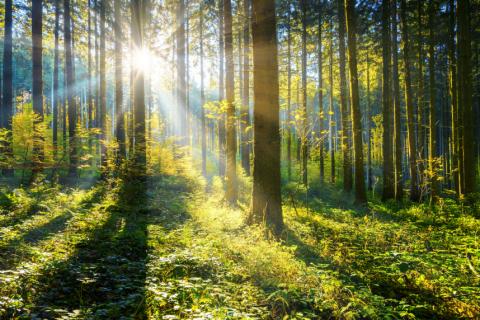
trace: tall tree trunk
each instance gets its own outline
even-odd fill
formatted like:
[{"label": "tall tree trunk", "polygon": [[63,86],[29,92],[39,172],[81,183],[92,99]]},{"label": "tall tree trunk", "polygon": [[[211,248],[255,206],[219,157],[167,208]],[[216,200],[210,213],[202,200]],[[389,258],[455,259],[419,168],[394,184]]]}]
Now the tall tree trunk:
[{"label": "tall tree trunk", "polygon": [[[219,0],[219,100],[221,104],[225,98],[225,78],[225,63],[224,58],[225,54],[224,41],[224,0]],[[225,114],[222,112],[219,117],[218,126],[219,157],[219,174],[222,178],[225,176],[226,160],[226,142],[225,119]]]},{"label": "tall tree trunk", "polygon": [[414,112],[412,86],[411,73],[410,52],[410,48],[408,26],[407,15],[406,0],[401,0],[401,18],[403,53],[405,81],[405,95],[407,115],[407,130],[409,153],[410,175],[410,199],[415,202],[420,200],[420,192],[418,184],[418,179],[416,149],[416,144],[414,122]]},{"label": "tall tree trunk", "polygon": [[287,123],[287,171],[288,181],[292,180],[291,179],[292,165],[292,154],[291,156],[292,140],[291,115],[291,77],[292,71],[291,64],[292,60],[291,51],[292,40],[291,29],[291,9],[290,11],[291,4],[291,0],[289,0],[288,3],[287,16],[288,14],[287,23],[287,84],[287,115],[286,119]]},{"label": "tall tree trunk", "polygon": [[207,161],[206,138],[206,128],[205,109],[204,74],[204,13],[203,2],[200,5],[200,24],[199,28],[200,36],[200,81],[201,117],[201,134],[202,156],[202,172],[203,176],[207,176]]},{"label": "tall tree trunk", "polygon": [[42,72],[43,68],[42,53],[43,52],[42,35],[42,0],[34,0],[32,3],[32,93],[33,111],[37,117],[34,121],[34,131],[33,156],[33,171],[32,178],[40,171],[43,160],[43,137],[39,131],[39,126],[43,120],[43,79]]},{"label": "tall tree trunk", "polygon": [[393,161],[392,130],[392,110],[393,112],[391,94],[391,35],[390,28],[391,6],[390,0],[383,0],[382,5],[382,22],[383,72],[383,127],[384,125],[383,139],[383,192],[382,197],[383,201],[394,198],[395,193],[394,182],[395,184]]},{"label": "tall tree trunk", "polygon": [[[329,131],[330,141],[329,145],[330,153],[331,171],[330,178],[331,183],[335,183],[336,179],[335,162],[335,136],[334,129],[335,125],[334,110],[334,100],[333,93],[334,95],[333,88],[334,88],[333,81],[333,31],[330,32],[329,55],[329,82],[330,90],[329,113]],[[333,26],[332,21],[330,24],[332,28]]]},{"label": "tall tree trunk", "polygon": [[302,116],[301,135],[300,137],[301,141],[302,175],[302,181],[305,186],[308,186],[308,122],[307,99],[307,32],[307,7],[306,0],[301,0],[302,14],[302,60],[301,64],[302,72],[302,103],[301,112]]},{"label": "tall tree trunk", "polygon": [[253,23],[252,27],[253,37],[254,85],[254,153],[252,207],[251,215],[253,223],[266,223],[276,235],[280,234],[283,228],[283,222],[281,202],[280,151],[279,116],[279,91],[275,10],[275,0],[253,0]]},{"label": "tall tree trunk", "polygon": [[[91,25],[91,10],[92,12],[91,4],[91,0],[87,0],[88,6],[87,10],[88,10],[88,35],[87,43],[88,41],[87,56],[88,61],[87,64],[87,105],[88,129],[93,129],[93,111],[92,88],[92,63],[91,48],[92,50],[91,35],[92,28]],[[90,135],[89,136],[88,141],[89,151],[91,155],[93,153],[92,146],[92,139]]]},{"label": "tall tree trunk", "polygon": [[105,172],[107,164],[107,155],[106,151],[107,135],[107,128],[106,123],[107,109],[106,84],[107,86],[106,77],[106,10],[106,0],[101,0],[100,5],[100,67],[100,126],[102,134],[101,135],[101,160],[102,172],[106,173]]},{"label": "tall tree trunk", "polygon": [[120,0],[115,0],[114,5],[115,25],[114,23],[115,39],[115,105],[116,137],[119,147],[118,151],[117,162],[120,163],[126,157],[125,136],[123,95],[122,68],[122,45],[123,39],[122,28],[121,5]]},{"label": "tall tree trunk", "polygon": [[367,203],[367,196],[365,186],[363,154],[362,129],[361,120],[360,102],[358,81],[357,60],[356,35],[356,28],[355,5],[354,0],[345,0],[345,12],[347,24],[348,40],[348,56],[350,75],[350,93],[351,101],[352,123],[353,142],[355,158],[355,199],[356,203],[361,204]]},{"label": "tall tree trunk", "polygon": [[455,50],[456,50],[455,39],[455,0],[449,0],[449,25],[448,40],[447,44],[448,50],[449,78],[449,87],[451,103],[451,130],[452,134],[451,139],[451,150],[452,162],[451,171],[453,175],[454,185],[458,197],[461,192],[459,175],[460,176],[459,168],[458,145],[458,119],[457,74],[457,64]]},{"label": "tall tree trunk", "polygon": [[241,133],[242,145],[241,152],[242,166],[248,176],[250,174],[250,139],[248,129],[251,125],[250,120],[250,89],[250,61],[249,57],[250,53],[250,0],[244,0],[244,14],[243,37],[244,45],[243,60],[243,88],[241,118]]},{"label": "tall tree trunk", "polygon": [[76,177],[77,173],[77,159],[76,136],[76,108],[74,92],[75,92],[75,81],[73,71],[72,46],[71,46],[72,42],[70,24],[71,24],[70,9],[70,0],[64,0],[64,36],[66,73],[66,92],[68,108],[68,120],[69,142],[69,154],[70,158],[69,173],[70,178]]},{"label": "tall tree trunk", "polygon": [[235,111],[234,98],[234,73],[233,50],[232,19],[232,15],[231,0],[224,0],[224,15],[225,31],[224,29],[225,45],[226,71],[226,102],[227,106],[226,135],[226,153],[227,157],[226,170],[226,200],[231,204],[235,204],[238,196],[236,170],[236,154],[237,150],[236,145]]},{"label": "tall tree trunk", "polygon": [[187,111],[186,108],[186,75],[185,52],[185,5],[184,0],[179,0],[177,5],[176,18],[176,22],[177,26],[176,33],[177,75],[177,95],[176,93],[178,115],[180,131],[181,144],[185,146],[187,141],[186,120]]},{"label": "tall tree trunk", "polygon": [[394,138],[395,160],[395,199],[399,202],[403,197],[403,186],[402,163],[402,141],[401,106],[398,61],[398,27],[397,4],[397,0],[392,0],[392,63],[393,88],[394,108]]},{"label": "tall tree trunk", "polygon": [[457,18],[458,24],[458,52],[459,82],[458,86],[459,90],[459,108],[463,114],[463,128],[462,132],[463,136],[463,147],[460,151],[464,156],[463,162],[464,186],[464,192],[467,196],[475,192],[476,186],[476,171],[475,167],[474,138],[474,130],[472,96],[471,43],[471,27],[470,16],[471,8],[469,0],[458,0]]},{"label": "tall tree trunk", "polygon": [[320,183],[323,184],[324,180],[325,173],[324,160],[324,148],[325,144],[323,139],[324,139],[323,129],[324,119],[323,96],[323,69],[322,46],[322,2],[318,0],[318,45],[317,43],[318,49],[317,57],[318,63],[318,94],[319,116],[319,173]]},{"label": "tall tree trunk", "polygon": [[424,165],[426,151],[425,142],[425,106],[424,83],[424,74],[423,70],[424,58],[423,47],[424,43],[423,36],[423,4],[424,0],[417,0],[417,6],[418,42],[418,82],[417,105],[417,123],[418,129],[417,134],[418,144],[417,144],[419,160],[420,185],[424,183],[424,177],[425,163]]},{"label": "tall tree trunk", "polygon": [[54,63],[53,86],[53,102],[52,106],[53,120],[52,118],[53,126],[52,124],[53,134],[54,160],[57,155],[58,133],[58,125],[59,103],[60,99],[59,88],[59,42],[60,20],[60,0],[55,0],[55,18],[54,41]]},{"label": "tall tree trunk", "polygon": [[338,20],[339,25],[338,29],[339,43],[339,61],[340,83],[340,103],[342,123],[342,143],[343,165],[343,182],[345,192],[350,192],[353,186],[352,175],[352,166],[350,133],[350,120],[347,93],[346,70],[345,36],[345,21],[344,0],[337,0]]},{"label": "tall tree trunk", "polygon": [[[133,71],[133,86],[134,126],[135,143],[134,150],[134,159],[135,173],[137,177],[141,182],[145,182],[146,174],[146,138],[145,133],[146,129],[145,122],[145,99],[144,76],[142,68],[136,67]],[[138,50],[143,50],[143,13],[142,0],[132,0],[132,6],[131,11],[132,19],[131,30],[133,46]]]},{"label": "tall tree trunk", "polygon": [[367,48],[366,59],[367,70],[366,68],[367,86],[367,113],[366,118],[367,128],[367,140],[368,138],[367,145],[367,187],[370,192],[373,188],[373,184],[372,151],[372,142],[371,131],[372,115],[370,95],[371,95],[370,82],[370,66],[369,53]]},{"label": "tall tree trunk", "polygon": [[[12,39],[13,19],[12,15],[13,9],[12,0],[5,0],[5,16],[4,25],[5,29],[4,34],[3,66],[3,98],[1,111],[0,115],[1,127],[8,130],[12,130],[13,100],[13,71],[12,48]],[[5,144],[5,152],[6,156],[11,157],[13,152],[12,148],[11,141],[7,141]],[[14,170],[8,166],[2,170],[3,175],[8,177],[13,176]],[[9,140],[11,139],[12,135],[10,131],[7,138]]]},{"label": "tall tree trunk", "polygon": [[435,108],[436,102],[436,91],[435,84],[436,86],[435,71],[435,60],[434,51],[435,44],[434,31],[435,7],[434,0],[429,0],[429,57],[428,61],[429,73],[429,114],[429,163],[430,187],[431,191],[430,198],[432,202],[438,194],[437,177],[437,168],[436,164],[437,150],[437,133],[436,112]]}]

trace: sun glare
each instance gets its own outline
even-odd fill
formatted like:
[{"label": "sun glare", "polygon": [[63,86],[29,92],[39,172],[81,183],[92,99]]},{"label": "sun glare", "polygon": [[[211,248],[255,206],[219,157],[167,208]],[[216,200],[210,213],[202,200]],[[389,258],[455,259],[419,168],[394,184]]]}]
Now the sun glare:
[{"label": "sun glare", "polygon": [[145,73],[151,70],[154,58],[152,54],[148,49],[144,48],[142,49],[134,50],[133,53],[132,59],[133,67]]}]

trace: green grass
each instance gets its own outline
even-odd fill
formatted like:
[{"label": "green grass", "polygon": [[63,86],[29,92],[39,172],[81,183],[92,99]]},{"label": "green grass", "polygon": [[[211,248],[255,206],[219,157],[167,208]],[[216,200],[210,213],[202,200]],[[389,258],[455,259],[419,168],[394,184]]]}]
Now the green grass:
[{"label": "green grass", "polygon": [[165,156],[162,174],[150,177],[145,196],[137,198],[137,185],[116,180],[98,184],[90,189],[63,189],[40,185],[31,189],[3,190],[0,202],[3,209],[0,215],[0,318],[24,319],[37,318],[106,319],[454,319],[480,318],[480,254],[479,241],[480,221],[471,214],[471,209],[446,200],[434,210],[424,205],[381,203],[372,198],[369,209],[353,207],[350,196],[343,194],[337,186],[316,185],[313,177],[308,194],[294,182],[286,184],[284,190],[284,214],[287,227],[281,240],[274,239],[260,226],[246,226],[244,222],[250,179],[241,177],[242,203],[238,209],[223,206],[223,187],[219,178],[212,178],[208,183],[191,168],[191,159],[176,159],[175,164],[166,163]]}]

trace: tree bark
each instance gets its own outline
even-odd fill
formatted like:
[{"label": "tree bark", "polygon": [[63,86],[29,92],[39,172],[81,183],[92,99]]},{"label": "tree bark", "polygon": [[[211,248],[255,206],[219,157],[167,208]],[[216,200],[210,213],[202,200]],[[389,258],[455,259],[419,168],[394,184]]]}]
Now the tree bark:
[{"label": "tree bark", "polygon": [[435,84],[436,86],[435,71],[435,42],[434,31],[435,7],[434,0],[429,0],[429,57],[428,61],[429,73],[429,114],[429,165],[430,187],[431,191],[430,196],[431,202],[434,201],[438,194],[437,175],[437,167],[436,163],[437,153],[437,125],[435,105],[436,105],[436,91]]},{"label": "tree bark", "polygon": [[[225,98],[225,78],[225,63],[224,58],[225,54],[224,47],[224,0],[219,0],[219,100],[222,105]],[[226,160],[226,142],[225,119],[225,114],[222,112],[219,116],[218,126],[219,160],[219,174],[222,178],[225,176]]]},{"label": "tree bark", "polygon": [[204,80],[204,33],[203,35],[204,29],[204,18],[203,5],[201,2],[200,7],[200,24],[199,28],[200,36],[200,76],[201,80],[200,84],[201,114],[201,135],[202,157],[202,173],[204,177],[207,175],[207,168],[206,164],[207,160],[206,139],[206,130],[205,107],[205,103]]},{"label": "tree bark", "polygon": [[231,0],[224,0],[224,15],[225,31],[224,29],[225,45],[226,71],[225,77],[226,83],[226,102],[227,106],[226,121],[226,153],[227,157],[226,170],[226,200],[232,205],[236,203],[238,195],[236,171],[236,155],[237,151],[236,144],[236,120],[234,100],[234,73],[233,50],[232,19],[232,15]]},{"label": "tree bark", "polygon": [[[331,183],[335,183],[336,179],[335,162],[335,135],[334,131],[335,121],[334,114],[333,79],[333,33],[331,30],[330,34],[329,53],[329,84],[330,88],[329,115],[329,131],[330,141],[329,145],[330,153],[331,170],[330,179]],[[332,22],[330,24],[332,27]]]},{"label": "tree bark", "polygon": [[122,67],[122,46],[123,38],[122,29],[121,6],[120,0],[114,0],[114,8],[115,22],[114,26],[115,38],[115,105],[116,137],[118,144],[117,162],[119,165],[126,156],[124,116],[123,94]]},{"label": "tree bark", "polygon": [[317,43],[318,49],[317,57],[318,65],[318,90],[319,124],[319,171],[319,175],[320,183],[323,184],[325,175],[324,156],[324,145],[325,147],[323,130],[324,120],[323,95],[323,69],[322,46],[322,2],[318,0],[318,45]]},{"label": "tree bark", "polygon": [[283,228],[283,222],[281,202],[280,153],[279,114],[279,91],[275,10],[275,0],[253,0],[253,23],[252,27],[253,39],[254,85],[254,148],[252,205],[251,214],[251,221],[257,223],[265,223],[279,236]]},{"label": "tree bark", "polygon": [[405,81],[405,95],[407,115],[407,133],[409,152],[410,176],[410,199],[415,202],[420,201],[420,192],[418,184],[418,179],[416,149],[416,144],[414,122],[414,112],[412,86],[411,73],[410,52],[410,48],[408,26],[407,15],[406,0],[401,0],[401,19],[402,35],[403,53]]},{"label": "tree bark", "polygon": [[246,174],[250,176],[250,136],[247,129],[251,126],[250,119],[250,80],[250,61],[249,57],[250,53],[250,0],[244,0],[244,17],[243,34],[244,48],[243,57],[243,88],[242,99],[241,122],[241,135],[242,145],[241,152],[242,166]]},{"label": "tree bark", "polygon": [[[3,96],[1,113],[0,115],[1,127],[8,130],[12,130],[13,100],[13,71],[12,48],[12,38],[13,20],[12,15],[13,9],[12,0],[5,0],[5,16],[4,25],[5,29],[4,34],[3,66]],[[5,146],[5,153],[7,157],[11,157],[13,152],[12,148],[11,141],[6,141]],[[8,166],[2,169],[3,175],[9,177],[13,176],[14,170]],[[10,140],[12,136],[11,131],[6,138]]]},{"label": "tree bark", "polygon": [[44,114],[43,113],[43,62],[42,58],[43,46],[42,24],[43,16],[42,10],[43,2],[42,0],[34,0],[32,3],[32,93],[33,111],[37,117],[34,121],[34,128],[33,159],[32,179],[41,169],[43,158],[43,137],[39,131],[39,125],[42,123]]},{"label": "tree bark", "polygon": [[391,94],[391,35],[390,28],[391,6],[390,0],[383,0],[382,5],[382,43],[383,51],[382,55],[383,61],[383,124],[384,128],[383,137],[383,190],[382,197],[383,201],[394,198],[395,192],[394,184],[395,182],[394,176],[393,157],[392,134],[392,110],[393,112]]}]

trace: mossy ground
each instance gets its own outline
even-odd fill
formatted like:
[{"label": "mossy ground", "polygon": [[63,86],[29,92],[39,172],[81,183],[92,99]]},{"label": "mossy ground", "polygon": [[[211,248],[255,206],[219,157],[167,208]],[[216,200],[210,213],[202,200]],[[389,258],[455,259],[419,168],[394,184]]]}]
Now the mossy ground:
[{"label": "mossy ground", "polygon": [[224,207],[221,182],[216,178],[207,182],[191,169],[191,161],[177,161],[149,178],[145,197],[131,199],[132,186],[117,178],[86,189],[62,188],[41,184],[28,189],[4,190],[1,197],[0,234],[0,318],[15,319],[252,319],[454,319],[480,317],[480,255],[479,241],[480,222],[469,209],[445,200],[434,210],[424,205],[382,203],[372,200],[368,209],[351,206],[351,199],[333,186],[312,185],[308,195],[293,182],[284,187],[286,229],[281,240],[273,239],[261,226],[253,227],[243,224],[248,200],[248,178],[241,178],[242,201],[239,208]]}]

